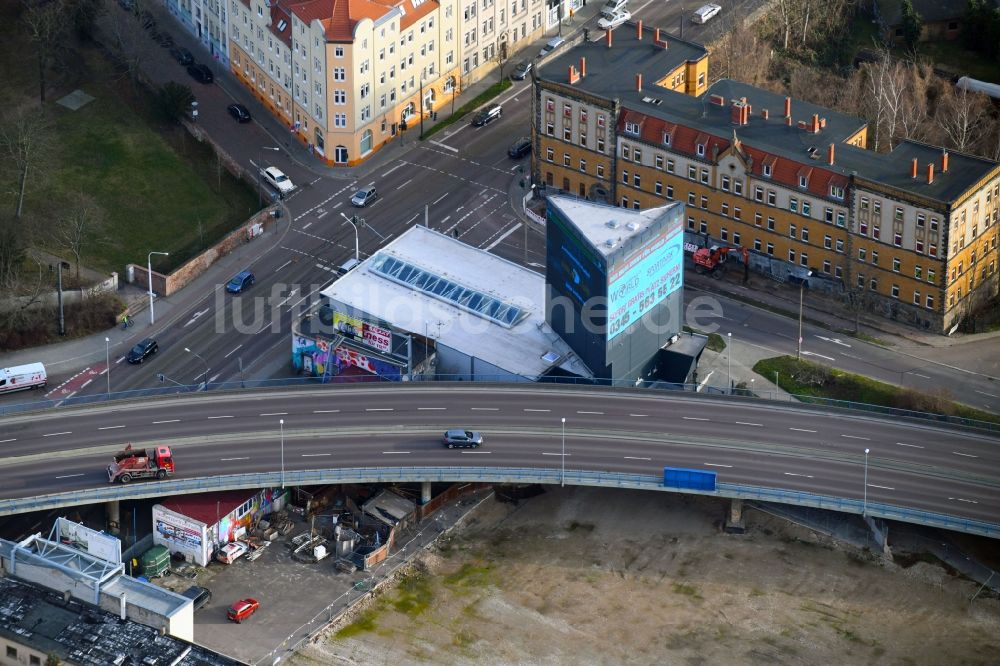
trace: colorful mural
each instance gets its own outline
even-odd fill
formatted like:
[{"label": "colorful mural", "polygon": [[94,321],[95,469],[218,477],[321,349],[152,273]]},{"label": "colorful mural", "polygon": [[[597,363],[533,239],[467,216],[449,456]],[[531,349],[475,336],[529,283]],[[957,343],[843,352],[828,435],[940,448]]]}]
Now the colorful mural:
[{"label": "colorful mural", "polygon": [[402,376],[402,368],[371,357],[354,349],[341,347],[331,350],[328,342],[324,340],[317,341],[303,336],[293,336],[292,355],[292,365],[299,371],[325,380],[338,376],[347,366],[354,366],[390,381],[400,381]]}]

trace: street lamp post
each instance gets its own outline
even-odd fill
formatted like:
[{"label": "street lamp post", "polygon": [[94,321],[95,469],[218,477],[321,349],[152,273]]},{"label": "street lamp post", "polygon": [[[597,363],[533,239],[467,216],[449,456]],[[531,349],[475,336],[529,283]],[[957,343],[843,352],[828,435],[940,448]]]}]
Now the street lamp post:
[{"label": "street lamp post", "polygon": [[732,373],[732,337],[731,332],[727,332],[727,346],[729,351],[728,356],[728,369],[729,391],[731,395],[733,386]]},{"label": "street lamp post", "polygon": [[209,367],[207,361],[200,355],[185,346],[184,351],[190,353],[201,360],[205,365],[205,390],[207,391],[209,387]]},{"label": "street lamp post", "polygon": [[168,256],[169,252],[159,252],[153,251],[148,253],[147,262],[148,292],[150,307],[150,324],[155,324],[154,301],[154,295],[152,287],[152,280],[151,257],[154,255]]},{"label": "street lamp post", "polygon": [[281,487],[283,490],[285,486],[284,473],[284,466],[283,427],[284,419],[279,419],[280,432],[281,454]]},{"label": "street lamp post", "polygon": [[870,449],[866,448],[864,451],[865,455],[864,480],[863,516],[867,516],[867,491],[868,483],[867,485],[868,467],[868,458]]},{"label": "street lamp post", "polygon": [[360,262],[359,243],[359,226],[364,226],[365,222],[363,218],[357,218],[357,216],[349,217],[341,211],[342,217],[349,223],[351,224],[355,232],[355,260]]},{"label": "street lamp post", "polygon": [[812,275],[812,271],[810,269],[800,283],[799,315],[797,347],[797,360],[800,360],[801,356],[801,349],[803,338],[802,334],[803,320],[803,299],[805,280]]},{"label": "street lamp post", "polygon": [[561,420],[562,426],[562,452],[561,459],[562,463],[561,468],[561,487],[564,487],[565,481],[565,428],[566,418],[562,416]]},{"label": "street lamp post", "polygon": [[259,209],[263,207],[261,180],[261,173],[263,169],[262,154],[261,150],[269,150],[277,152],[280,152],[280,147],[262,146],[258,150],[257,181],[258,196],[259,200],[258,207]]},{"label": "street lamp post", "polygon": [[105,337],[106,345],[106,357],[107,367],[106,371],[107,377],[107,391],[109,399],[110,399],[111,388],[110,379],[111,370],[110,365],[110,341],[109,337]]}]

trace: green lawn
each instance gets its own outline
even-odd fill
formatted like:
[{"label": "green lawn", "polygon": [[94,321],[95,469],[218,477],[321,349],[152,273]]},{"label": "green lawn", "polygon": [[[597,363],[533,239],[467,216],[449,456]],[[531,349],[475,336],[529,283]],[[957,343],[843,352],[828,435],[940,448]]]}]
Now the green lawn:
[{"label": "green lawn", "polygon": [[811,396],[908,410],[942,414],[995,423],[1000,423],[1000,415],[975,409],[954,402],[944,395],[929,395],[858,375],[828,368],[808,361],[797,361],[794,357],[783,356],[759,360],[752,369],[772,381],[778,372],[778,384],[784,390],[796,396]]},{"label": "green lawn", "polygon": [[[84,248],[82,264],[102,272],[123,272],[126,262],[145,264],[148,251],[168,251],[171,257],[153,263],[160,270],[170,270],[217,241],[257,210],[257,196],[252,187],[237,180],[218,167],[217,160],[208,147],[197,142],[178,126],[164,126],[152,111],[148,91],[134,89],[92,45],[75,45],[69,75],[52,74],[51,80],[61,88],[49,93],[44,109],[52,119],[52,148],[36,171],[30,171],[23,218],[44,232],[39,242],[49,251],[72,261],[71,253],[58,240],[54,229],[64,217],[73,195],[83,192],[93,197],[103,213],[104,225]],[[34,50],[9,8],[0,12],[2,18],[0,56],[10,62],[21,61],[34,63]],[[37,105],[36,69],[27,66],[10,69],[18,76],[0,77],[0,96]],[[54,103],[77,87],[96,99],[75,112]],[[0,194],[4,206],[12,205],[16,187]]]},{"label": "green lawn", "polygon": [[976,52],[965,49],[960,41],[937,41],[921,43],[918,47],[919,54],[932,62],[935,67],[951,72],[957,76],[966,75],[976,79],[1000,84],[1000,61],[990,59]]}]

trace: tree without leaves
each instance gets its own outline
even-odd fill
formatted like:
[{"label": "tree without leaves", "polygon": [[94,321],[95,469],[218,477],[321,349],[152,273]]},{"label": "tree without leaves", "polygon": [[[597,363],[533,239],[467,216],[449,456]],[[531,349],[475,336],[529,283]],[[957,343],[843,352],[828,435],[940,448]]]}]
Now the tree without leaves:
[{"label": "tree without leaves", "polygon": [[961,152],[972,152],[974,144],[983,138],[980,134],[988,120],[986,113],[988,104],[987,96],[977,93],[972,93],[965,89],[947,88],[935,115],[935,119],[947,136],[951,147]]},{"label": "tree without leaves", "polygon": [[771,59],[771,49],[759,36],[756,29],[744,17],[734,19],[731,29],[712,51],[710,61],[711,77],[713,81],[721,79],[731,79],[755,85],[760,85],[766,82],[768,70]]},{"label": "tree without leaves", "polygon": [[56,235],[61,244],[74,256],[76,267],[76,276],[79,280],[82,256],[88,246],[104,241],[104,216],[103,211],[92,196],[82,193],[77,193],[72,199],[57,229]]},{"label": "tree without leaves", "polygon": [[21,221],[12,216],[0,215],[0,291],[7,293],[14,293],[22,265],[26,255],[27,241],[25,235],[24,226]]},{"label": "tree without leaves", "polygon": [[21,218],[23,211],[23,206],[30,175],[34,178],[36,172],[43,172],[52,144],[52,130],[48,114],[33,108],[21,108],[9,111],[4,117],[0,118],[0,150],[17,172],[18,189],[16,195],[17,202],[15,216]]},{"label": "tree without leaves", "polygon": [[68,24],[68,11],[64,0],[24,0],[25,9],[22,15],[29,37],[35,46],[38,64],[40,103],[44,105],[47,76],[50,65],[64,44]]},{"label": "tree without leaves", "polygon": [[499,81],[503,83],[504,77],[504,66],[508,59],[508,44],[506,40],[502,40],[497,45],[496,51],[492,61],[497,63],[499,71]]}]

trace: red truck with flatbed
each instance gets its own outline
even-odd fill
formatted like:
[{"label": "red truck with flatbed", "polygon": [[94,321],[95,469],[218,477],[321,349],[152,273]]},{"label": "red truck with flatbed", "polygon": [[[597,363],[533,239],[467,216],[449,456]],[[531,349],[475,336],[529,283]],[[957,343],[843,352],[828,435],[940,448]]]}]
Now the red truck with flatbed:
[{"label": "red truck with flatbed", "polygon": [[169,447],[160,445],[150,449],[133,449],[129,443],[121,452],[115,454],[114,461],[107,469],[110,483],[129,483],[132,479],[151,478],[163,479],[174,474],[175,466]]}]

